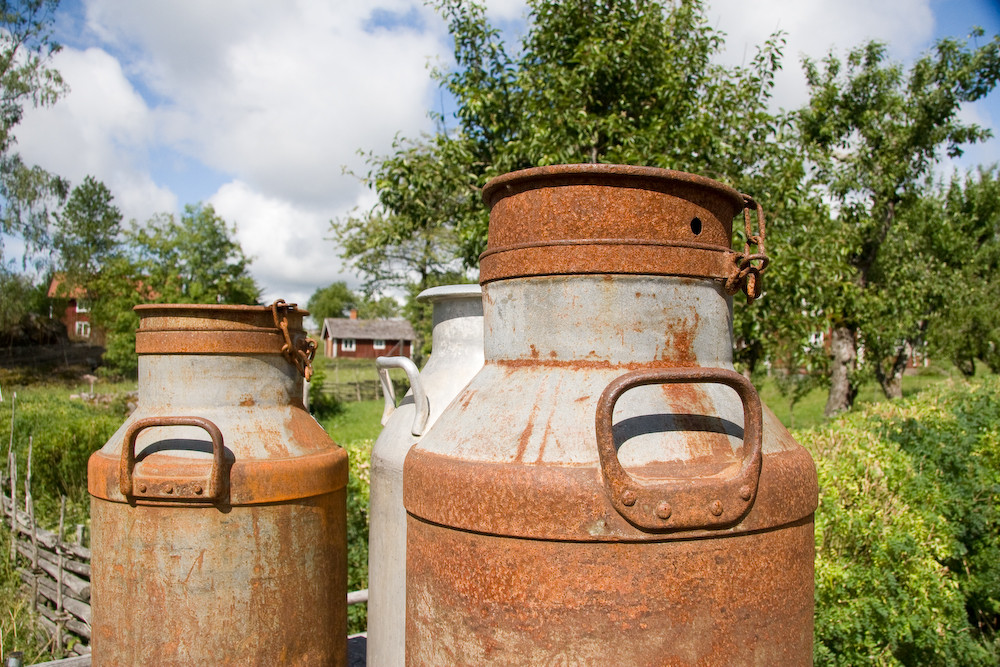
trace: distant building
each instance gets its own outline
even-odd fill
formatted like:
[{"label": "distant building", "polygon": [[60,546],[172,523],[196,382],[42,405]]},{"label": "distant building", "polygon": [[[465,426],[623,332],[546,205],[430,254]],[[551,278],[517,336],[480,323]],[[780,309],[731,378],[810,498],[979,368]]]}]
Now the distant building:
[{"label": "distant building", "polygon": [[411,356],[415,332],[408,321],[397,319],[381,319],[367,320],[357,319],[357,311],[352,310],[350,318],[325,318],[322,333],[325,356],[332,358],[342,357],[351,358],[374,358],[380,356]]},{"label": "distant building", "polygon": [[[65,326],[69,340],[76,342],[85,342],[95,345],[104,345],[105,337],[103,330],[92,326],[90,319],[90,302],[84,289],[80,287],[68,288],[64,283],[63,275],[56,274],[51,281],[47,294],[49,298],[67,299],[67,303],[62,313],[58,318]],[[56,313],[50,313],[50,317],[56,317]]]}]

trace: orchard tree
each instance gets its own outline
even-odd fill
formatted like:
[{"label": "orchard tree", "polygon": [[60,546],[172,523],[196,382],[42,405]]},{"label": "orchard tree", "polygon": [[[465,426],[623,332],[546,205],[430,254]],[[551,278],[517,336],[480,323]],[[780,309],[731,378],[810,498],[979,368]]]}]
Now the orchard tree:
[{"label": "orchard tree", "polygon": [[[830,415],[850,408],[857,391],[858,342],[866,341],[866,357],[882,368],[883,389],[891,396],[899,393],[898,377],[921,330],[918,322],[908,322],[902,331],[898,326],[899,310],[887,307],[886,301],[898,300],[902,292],[918,296],[919,288],[906,281],[922,279],[919,273],[899,272],[891,263],[899,260],[884,253],[888,243],[906,247],[909,228],[898,223],[918,200],[925,179],[943,154],[960,155],[963,145],[989,138],[989,130],[959,121],[962,104],[980,99],[991,91],[1000,77],[1000,36],[975,49],[953,39],[941,40],[906,73],[899,64],[888,61],[885,45],[873,41],[850,51],[844,62],[831,53],[820,65],[806,58],[804,65],[811,100],[798,114],[799,129],[814,168],[812,181],[836,204],[836,213],[823,221],[825,261],[830,265],[827,273],[836,278],[825,283],[814,306],[823,309],[831,330],[830,390],[825,412]],[[877,338],[877,331],[896,329],[894,336]]]},{"label": "orchard tree", "polygon": [[487,19],[483,6],[471,0],[443,0],[437,4],[454,40],[455,69],[435,73],[445,90],[457,101],[457,127],[446,129],[446,118],[439,118],[438,134],[415,141],[399,140],[391,155],[371,158],[366,183],[377,190],[379,201],[373,210],[335,224],[335,235],[346,257],[372,280],[411,280],[421,288],[428,285],[428,277],[462,268],[450,262],[456,251],[466,269],[475,269],[486,242],[488,214],[480,199],[481,189],[488,179],[514,169],[559,163],[599,162],[643,164],[696,171],[740,187],[767,163],[777,126],[767,111],[767,101],[780,60],[781,40],[777,37],[764,46],[748,68],[727,68],[711,63],[723,44],[722,35],[708,26],[700,0],[671,3],[637,0],[608,3],[595,0],[529,0],[528,30],[519,46],[510,49]]},{"label": "orchard tree", "polygon": [[367,186],[376,190],[379,202],[370,210],[332,222],[332,231],[344,257],[365,277],[365,290],[371,294],[386,288],[416,286],[421,290],[430,285],[432,277],[452,272],[459,267],[460,246],[455,222],[478,208],[478,191],[465,184],[466,174],[459,168],[461,164],[445,154],[457,147],[443,135],[414,142],[396,140],[394,154],[384,158],[369,157],[370,171],[362,179]]},{"label": "orchard tree", "polygon": [[[52,37],[52,27],[58,0],[3,0],[0,4],[0,233],[21,237],[29,254],[45,246],[51,210],[66,196],[67,185],[64,181],[39,168],[25,165],[14,149],[16,140],[14,131],[22,118],[25,105],[45,106],[53,104],[67,88],[58,72],[50,66],[52,57],[61,48]],[[0,259],[2,259],[2,237],[0,237]]]},{"label": "orchard tree", "polygon": [[134,227],[132,231],[132,245],[143,276],[147,278],[151,287],[163,298],[163,302],[186,303],[250,304],[258,302],[260,289],[248,272],[250,261],[235,238],[235,226],[231,226],[217,214],[211,205],[204,204],[195,206],[188,205],[179,219],[171,214],[156,215],[143,226]]},{"label": "orchard tree", "polygon": [[955,175],[941,194],[933,199],[928,207],[923,233],[934,252],[939,271],[934,277],[942,294],[938,306],[929,316],[928,338],[933,354],[940,354],[951,360],[967,377],[975,374],[975,360],[981,360],[995,373],[1000,373],[1000,321],[995,303],[1000,286],[1000,180],[996,167],[979,169],[962,177]]}]

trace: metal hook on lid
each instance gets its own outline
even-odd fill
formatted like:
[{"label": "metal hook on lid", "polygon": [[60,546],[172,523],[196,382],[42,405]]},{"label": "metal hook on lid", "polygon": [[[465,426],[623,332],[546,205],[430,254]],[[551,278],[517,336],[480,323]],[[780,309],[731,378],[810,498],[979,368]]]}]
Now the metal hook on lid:
[{"label": "metal hook on lid", "polygon": [[300,336],[294,343],[288,328],[287,313],[297,308],[296,304],[288,304],[284,299],[277,299],[270,305],[275,325],[282,333],[284,337],[284,343],[281,351],[283,356],[298,369],[308,382],[311,378],[313,373],[311,364],[317,349],[317,343],[307,336]]}]

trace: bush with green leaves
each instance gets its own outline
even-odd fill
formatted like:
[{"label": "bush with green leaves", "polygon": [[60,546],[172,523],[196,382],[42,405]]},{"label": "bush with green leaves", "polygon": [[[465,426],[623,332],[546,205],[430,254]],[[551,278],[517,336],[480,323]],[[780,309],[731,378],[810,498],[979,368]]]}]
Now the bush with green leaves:
[{"label": "bush with green leaves", "polygon": [[[350,461],[350,470],[347,494],[347,537],[348,591],[362,590],[368,588],[368,549],[369,527],[370,460],[373,440],[364,440],[345,445]],[[367,605],[358,604],[348,608],[348,634],[364,632],[367,626]]]},{"label": "bush with green leaves", "polygon": [[817,665],[997,665],[998,655],[996,639],[1000,536],[1000,381],[993,377],[978,385],[942,384],[906,401],[876,404],[813,431],[797,433],[816,459],[821,490],[816,519],[816,626],[815,659]]}]

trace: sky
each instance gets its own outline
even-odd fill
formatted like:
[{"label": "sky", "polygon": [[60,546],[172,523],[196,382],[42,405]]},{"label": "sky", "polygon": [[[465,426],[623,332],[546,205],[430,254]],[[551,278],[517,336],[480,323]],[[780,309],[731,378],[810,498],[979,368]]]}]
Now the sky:
[{"label": "sky", "polygon": [[[106,183],[126,219],[142,222],[159,212],[180,213],[187,204],[207,203],[236,228],[236,237],[252,260],[251,272],[262,289],[264,303],[280,297],[303,305],[315,290],[339,279],[356,289],[363,280],[343,261],[329,233],[330,221],[370,207],[376,199],[357,177],[367,172],[366,155],[386,155],[397,137],[415,138],[434,129],[428,112],[454,109],[430,75],[433,69],[450,66],[452,46],[443,21],[419,0],[172,0],[166,3],[125,0],[64,0],[56,15],[56,37],[63,47],[52,62],[69,84],[69,92],[52,107],[27,109],[17,132],[17,148],[27,163],[39,165],[78,184],[89,174]],[[832,47],[840,54],[870,38],[886,41],[893,58],[908,64],[942,36],[966,37],[974,24],[985,28],[984,42],[1000,31],[1000,1],[982,0],[708,0],[708,19],[728,36],[721,59],[727,65],[748,62],[757,46],[777,29],[786,32],[785,66],[777,81],[773,105],[791,110],[806,102],[806,88],[799,64],[801,57],[822,58]],[[488,0],[488,15],[513,41],[524,28],[525,4],[516,0]],[[964,119],[1000,132],[1000,91],[962,112]],[[968,149],[959,167],[1000,162],[1000,138]]]}]

